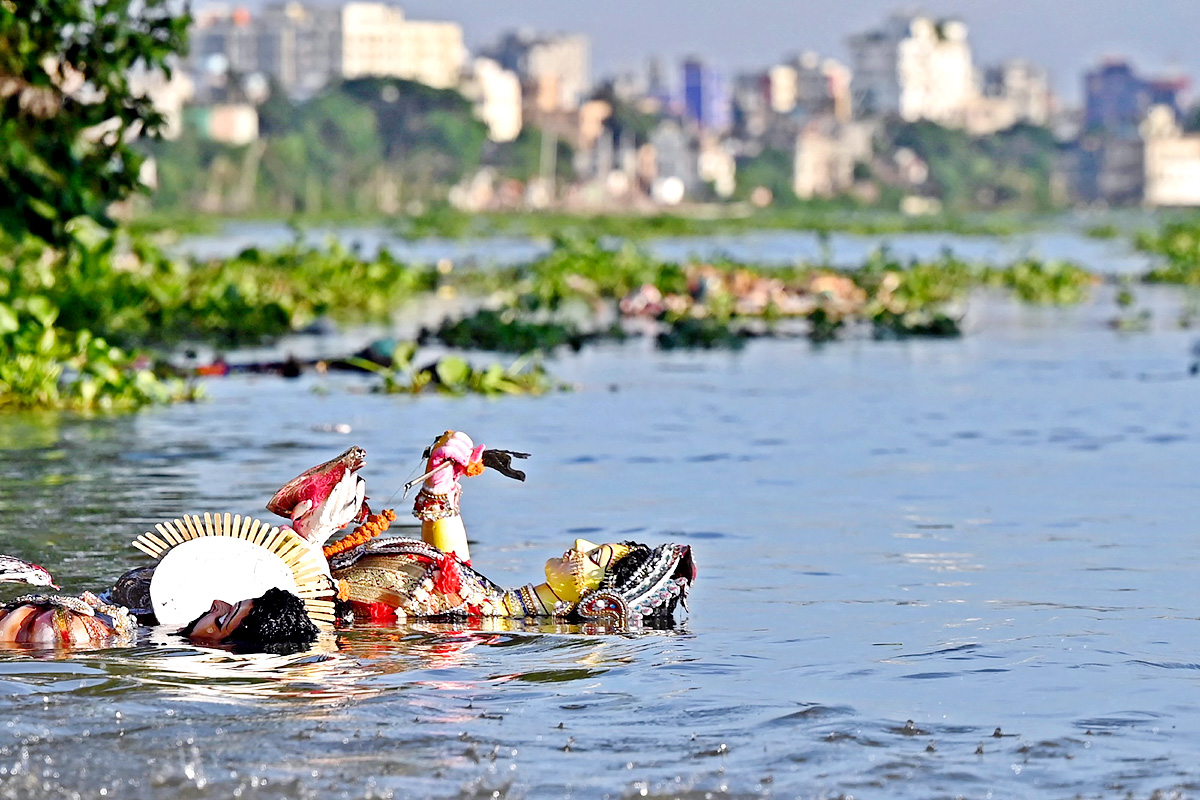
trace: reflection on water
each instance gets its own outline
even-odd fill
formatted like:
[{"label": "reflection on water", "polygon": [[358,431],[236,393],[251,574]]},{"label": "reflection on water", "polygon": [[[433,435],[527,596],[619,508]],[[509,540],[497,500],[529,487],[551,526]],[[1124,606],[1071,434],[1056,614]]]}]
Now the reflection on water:
[{"label": "reflection on water", "polygon": [[1068,312],[973,300],[969,335],[957,341],[849,342],[815,349],[800,341],[756,341],[741,353],[659,354],[637,342],[560,357],[552,368],[580,390],[537,399],[413,398],[368,395],[352,375],[213,381],[210,401],[123,419],[12,423],[0,474],[5,550],[44,562],[72,591],[101,587],[143,559],[127,543],[157,520],[208,508],[257,515],[277,485],[353,443],[367,446],[369,492],[380,505],[416,472],[430,432],[459,427],[482,441],[533,452],[523,485],[488,475],[468,482],[463,502],[477,567],[504,585],[524,583],[576,536],[693,544],[700,570],[688,622],[677,631],[628,636],[549,625],[361,625],[294,657],[248,657],[190,647],[156,630],[130,648],[68,653],[0,653],[0,688],[7,712],[0,733],[0,797],[704,797],[708,796],[1061,797],[1189,796],[1199,784],[1200,714],[1196,700],[1195,507],[1200,469],[1194,380],[1186,374],[1191,333],[1173,327],[1178,296],[1145,290],[1159,327],[1132,337],[1110,331],[1111,298]]}]

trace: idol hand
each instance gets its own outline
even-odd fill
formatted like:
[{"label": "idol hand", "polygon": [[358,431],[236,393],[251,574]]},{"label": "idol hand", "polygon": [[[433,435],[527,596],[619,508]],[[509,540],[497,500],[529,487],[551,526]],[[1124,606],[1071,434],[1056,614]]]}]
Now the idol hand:
[{"label": "idol hand", "polygon": [[460,478],[467,473],[472,463],[479,463],[485,449],[483,445],[475,446],[467,433],[448,431],[434,444],[427,463],[427,477],[424,484],[426,490],[436,494],[443,494],[451,490]]}]

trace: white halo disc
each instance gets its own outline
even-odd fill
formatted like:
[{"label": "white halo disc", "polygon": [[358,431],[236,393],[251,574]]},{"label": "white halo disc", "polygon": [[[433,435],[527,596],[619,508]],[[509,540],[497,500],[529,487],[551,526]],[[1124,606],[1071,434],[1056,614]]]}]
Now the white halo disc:
[{"label": "white halo disc", "polygon": [[207,611],[216,599],[231,603],[258,597],[271,588],[281,588],[296,594],[298,589],[293,573],[281,558],[260,546],[244,540],[225,537],[203,537],[183,542],[165,554],[155,570],[150,587],[151,604],[159,623],[165,625],[186,625]]}]

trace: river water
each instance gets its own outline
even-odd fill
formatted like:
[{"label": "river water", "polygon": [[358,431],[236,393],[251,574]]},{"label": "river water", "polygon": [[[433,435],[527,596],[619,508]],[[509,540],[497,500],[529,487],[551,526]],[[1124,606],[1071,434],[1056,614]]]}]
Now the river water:
[{"label": "river water", "polygon": [[0,417],[0,498],[6,551],[43,562],[69,591],[103,587],[142,558],[127,543],[157,520],[207,509],[268,516],[261,506],[283,481],[353,444],[366,446],[372,504],[404,508],[394,491],[418,471],[421,448],[446,427],[468,431],[479,443],[532,452],[523,485],[490,473],[467,482],[463,506],[476,566],[503,584],[525,583],[575,538],[690,543],[700,568],[687,621],[675,632],[600,637],[566,629],[471,631],[428,625],[354,628],[299,657],[241,657],[189,647],[162,630],[148,631],[135,647],[76,653],[0,652],[0,797],[181,798],[546,797],[1027,798],[1193,796],[1200,792],[1200,619],[1193,582],[1200,567],[1196,512],[1200,473],[1199,380],[1187,376],[1191,334],[1174,323],[1182,299],[1169,291],[1138,290],[1155,323],[1147,333],[1118,334],[1106,326],[1116,307],[1103,286],[1090,303],[1070,310],[1031,309],[989,295],[972,298],[967,335],[957,340],[847,341],[816,348],[801,340],[756,340],[740,353],[659,353],[640,340],[559,356],[548,367],[576,390],[533,399],[378,396],[357,376],[243,377],[209,381],[210,400],[109,421]]},{"label": "river water", "polygon": [[[903,261],[936,259],[946,250],[972,262],[1003,266],[1027,257],[1072,261],[1103,274],[1141,274],[1152,266],[1152,257],[1134,250],[1128,237],[1097,239],[1086,236],[1077,224],[1035,228],[1008,236],[975,236],[936,232],[868,235],[834,232],[825,237],[811,231],[781,230],[706,236],[666,237],[640,243],[649,253],[664,260],[723,259],[759,265],[789,266],[804,264],[827,264],[848,269],[860,266],[874,251],[884,248]],[[309,228],[300,237],[310,246],[322,246],[333,238],[369,258],[385,248],[402,262],[430,265],[444,259],[456,264],[471,266],[504,266],[525,263],[551,252],[552,244],[524,237],[495,237],[483,239],[403,239],[384,227]],[[280,248],[295,240],[296,232],[285,223],[257,222],[228,222],[218,234],[187,237],[174,248],[179,252],[202,258],[230,257],[249,247]]]}]

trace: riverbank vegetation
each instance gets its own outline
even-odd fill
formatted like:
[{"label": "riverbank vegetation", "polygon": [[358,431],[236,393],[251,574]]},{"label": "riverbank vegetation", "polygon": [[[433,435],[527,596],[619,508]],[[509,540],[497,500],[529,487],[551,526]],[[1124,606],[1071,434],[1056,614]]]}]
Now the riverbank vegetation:
[{"label": "riverbank vegetation", "polygon": [[[820,263],[778,269],[731,262],[667,262],[651,256],[633,243],[561,235],[548,254],[529,264],[499,269],[435,268],[404,264],[385,251],[367,258],[332,241],[322,247],[296,243],[275,251],[250,249],[227,259],[197,259],[172,256],[143,238],[74,223],[72,245],[62,251],[32,238],[6,241],[0,251],[0,342],[6,358],[0,373],[0,406],[119,409],[195,396],[187,372],[165,366],[166,356],[187,342],[206,342],[219,349],[266,342],[328,319],[349,328],[372,324],[387,327],[402,321],[405,309],[435,296],[468,298],[464,310],[423,332],[413,347],[365,365],[347,357],[350,367],[377,375],[379,391],[503,394],[539,394],[559,387],[533,353],[578,350],[594,342],[646,337],[659,348],[739,348],[757,336],[802,336],[821,343],[849,337],[957,336],[961,331],[970,292],[981,289],[1010,292],[1020,303],[1066,305],[1081,302],[1099,279],[1080,265],[1026,258],[1003,267],[976,266],[947,253],[935,259],[909,263],[882,248],[851,270]],[[1186,227],[1166,227],[1152,244],[1169,257],[1148,279],[1200,283],[1196,232]],[[514,354],[517,363],[476,366],[454,354],[418,366],[415,346],[434,343],[456,350]]]},{"label": "riverbank vegetation", "polygon": [[1191,217],[1187,219],[1169,221],[1156,232],[1141,232],[1136,239],[1136,244],[1142,251],[1160,256],[1161,263],[1149,272],[1145,279],[1152,282],[1200,286],[1200,218]]},{"label": "riverbank vegetation", "polygon": [[[144,149],[157,163],[157,189],[147,202],[153,211],[172,216],[191,214],[299,218],[307,220],[396,217],[404,209],[418,209],[425,204],[445,202],[449,188],[487,167],[498,180],[526,182],[538,173],[541,155],[541,133],[529,128],[514,141],[502,144],[488,141],[486,126],[474,116],[470,103],[458,91],[437,89],[415,82],[396,79],[368,78],[344,81],[299,104],[277,90],[258,110],[261,137],[238,146],[209,141],[201,131],[203,118],[190,119],[177,140],[149,142]],[[563,143],[558,144],[556,174],[570,176],[572,151]]]},{"label": "riverbank vegetation", "polygon": [[[614,335],[628,337],[628,330],[610,320],[642,320],[657,323],[656,342],[662,347],[741,347],[748,337],[802,330],[812,341],[824,342],[867,328],[875,337],[958,336],[967,296],[972,289],[986,287],[1009,290],[1022,302],[1065,305],[1080,302],[1097,278],[1076,264],[1025,259],[1003,268],[973,266],[947,253],[932,261],[907,263],[880,249],[856,269],[841,270],[826,266],[766,268],[734,263],[675,263],[659,261],[628,243],[613,250],[595,240],[560,238],[550,254],[528,265],[457,278],[461,291],[490,295],[490,307],[459,320],[445,322],[436,336],[450,346],[506,350],[511,342],[547,349],[569,344],[574,350],[587,341]],[[581,310],[594,321],[580,326]]]},{"label": "riverbank vegetation", "polygon": [[[723,200],[701,187],[686,205],[665,210],[648,202],[649,178],[638,175],[639,191],[622,199],[595,193],[589,153],[572,150],[573,137],[527,124],[513,142],[492,142],[470,101],[457,91],[435,89],[410,80],[371,78],[333,83],[303,102],[290,100],[278,86],[257,106],[258,138],[243,144],[224,144],[210,139],[211,109],[189,108],[177,139],[145,144],[156,165],[156,191],[139,206],[140,220],[177,219],[183,217],[285,219],[311,224],[370,221],[414,238],[498,235],[546,236],[569,231],[579,235],[633,238],[739,232],[768,229],[878,233],[933,231],[1003,235],[1038,224],[1032,215],[1059,209],[1049,187],[1059,146],[1047,130],[1022,124],[982,139],[929,123],[888,123],[877,132],[875,154],[858,164],[853,190],[831,199],[798,199],[791,186],[792,148],[752,148],[737,157],[735,192]],[[672,122],[635,111],[614,96],[601,93],[614,111],[603,123],[609,133],[631,148],[651,145],[656,130]],[[936,213],[901,214],[906,198],[925,210]],[[236,84],[227,90],[235,100],[247,93]],[[920,177],[900,166],[920,164]]]}]

